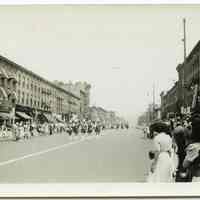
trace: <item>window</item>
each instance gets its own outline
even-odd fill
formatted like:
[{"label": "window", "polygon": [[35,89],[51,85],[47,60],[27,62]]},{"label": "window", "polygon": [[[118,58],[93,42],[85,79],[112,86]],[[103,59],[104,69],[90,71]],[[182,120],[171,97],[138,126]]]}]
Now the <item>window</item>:
[{"label": "window", "polygon": [[18,103],[20,103],[20,90],[18,90],[18,95],[17,93],[18,97],[17,95]]},{"label": "window", "polygon": [[27,78],[27,89],[29,89],[29,80]]},{"label": "window", "polygon": [[26,101],[26,105],[29,105],[29,102],[27,97]]}]

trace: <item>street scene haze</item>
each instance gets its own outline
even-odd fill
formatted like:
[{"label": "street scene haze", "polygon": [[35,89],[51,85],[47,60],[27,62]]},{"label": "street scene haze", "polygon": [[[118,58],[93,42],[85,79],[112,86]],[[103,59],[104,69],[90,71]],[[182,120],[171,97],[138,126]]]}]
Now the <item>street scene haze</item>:
[{"label": "street scene haze", "polygon": [[0,183],[33,183],[110,182],[187,182],[198,181],[200,176],[199,158],[200,140],[198,134],[200,130],[200,103],[199,99],[200,71],[200,6],[184,5],[30,5],[6,6],[0,5],[0,14],[1,33],[0,42],[0,179]]}]

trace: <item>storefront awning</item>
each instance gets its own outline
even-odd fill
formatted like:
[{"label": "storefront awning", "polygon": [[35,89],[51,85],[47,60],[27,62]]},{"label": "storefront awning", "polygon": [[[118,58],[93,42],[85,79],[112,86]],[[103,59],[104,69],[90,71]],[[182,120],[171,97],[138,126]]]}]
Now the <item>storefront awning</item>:
[{"label": "storefront awning", "polygon": [[16,112],[17,115],[22,118],[28,120],[32,118],[25,113],[23,112]]},{"label": "storefront awning", "polygon": [[11,118],[11,114],[2,112],[0,112],[0,118],[3,119],[10,119]]},{"label": "storefront awning", "polygon": [[50,122],[55,122],[55,119],[49,114],[43,114],[49,123]]},{"label": "storefront awning", "polygon": [[0,92],[1,92],[3,97],[6,98],[7,98],[7,94],[4,88],[2,87],[0,87]]},{"label": "storefront awning", "polygon": [[56,121],[59,122],[63,123],[64,121],[59,118],[60,117],[55,116]]}]

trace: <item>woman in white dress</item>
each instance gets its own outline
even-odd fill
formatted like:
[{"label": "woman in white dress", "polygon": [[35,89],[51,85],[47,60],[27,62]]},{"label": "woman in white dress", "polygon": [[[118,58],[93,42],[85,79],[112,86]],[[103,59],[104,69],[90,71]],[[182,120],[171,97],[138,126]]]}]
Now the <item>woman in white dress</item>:
[{"label": "woman in white dress", "polygon": [[157,133],[157,134],[154,138],[154,144],[155,148],[154,153],[154,158],[153,162],[151,166],[151,171],[147,180],[147,182],[156,182],[174,182],[174,178],[175,166],[173,162],[173,158],[172,139],[169,135],[163,132],[161,133]]}]

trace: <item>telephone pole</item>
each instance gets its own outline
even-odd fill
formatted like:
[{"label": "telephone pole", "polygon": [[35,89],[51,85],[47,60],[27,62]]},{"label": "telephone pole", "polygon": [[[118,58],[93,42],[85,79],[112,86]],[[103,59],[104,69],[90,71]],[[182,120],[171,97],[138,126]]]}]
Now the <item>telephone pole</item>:
[{"label": "telephone pole", "polygon": [[183,28],[184,36],[183,40],[184,46],[184,63],[186,60],[186,20],[184,17],[183,22]]},{"label": "telephone pole", "polygon": [[182,40],[183,42],[184,57],[183,66],[183,73],[182,71],[183,75],[182,81],[182,85],[183,91],[182,89],[183,93],[183,107],[185,110],[185,106],[187,103],[186,104],[185,93],[185,71],[184,67],[185,69],[186,55],[186,20],[184,17],[183,22],[183,36],[184,36]]}]

